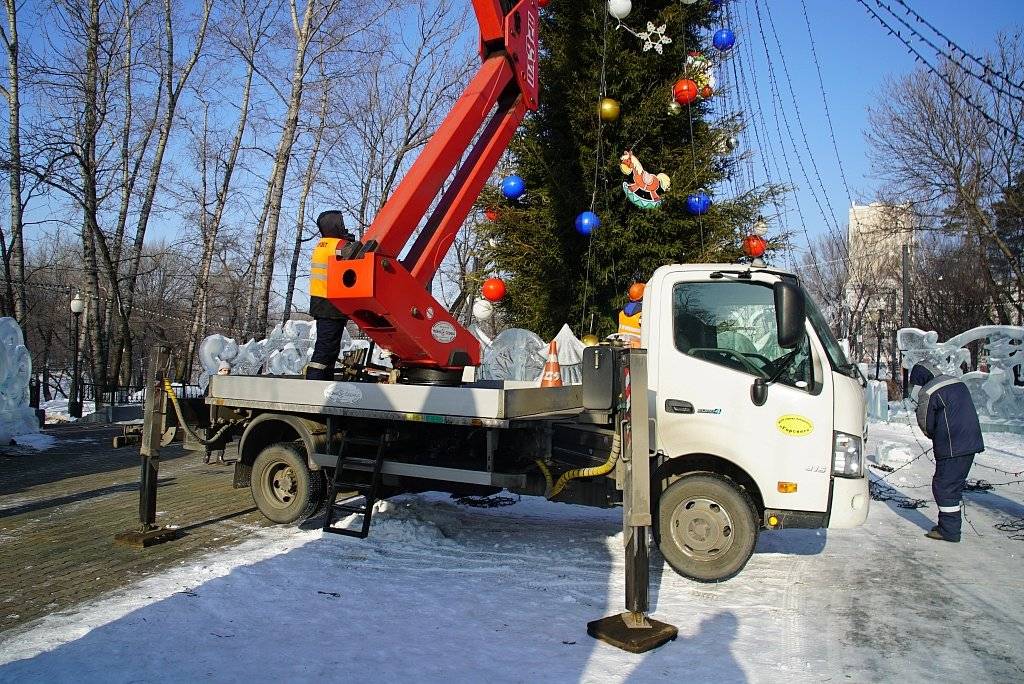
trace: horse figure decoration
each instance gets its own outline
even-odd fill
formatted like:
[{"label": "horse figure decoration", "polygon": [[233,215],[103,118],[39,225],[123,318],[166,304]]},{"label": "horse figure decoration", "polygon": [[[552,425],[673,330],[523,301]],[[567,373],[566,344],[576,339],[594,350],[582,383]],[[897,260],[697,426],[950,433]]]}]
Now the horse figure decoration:
[{"label": "horse figure decoration", "polygon": [[657,191],[669,191],[671,182],[669,176],[663,173],[657,175],[646,172],[638,159],[633,155],[632,151],[626,150],[620,158],[620,170],[625,174],[632,174],[633,182],[623,182],[623,190],[629,200],[637,206],[644,209],[653,209],[659,207],[664,200]]}]

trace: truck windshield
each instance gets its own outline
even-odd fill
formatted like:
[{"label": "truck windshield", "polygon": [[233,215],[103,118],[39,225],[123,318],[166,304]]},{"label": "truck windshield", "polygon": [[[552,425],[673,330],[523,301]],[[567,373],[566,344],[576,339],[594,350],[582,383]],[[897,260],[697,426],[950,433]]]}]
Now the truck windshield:
[{"label": "truck windshield", "polygon": [[812,296],[805,289],[806,312],[811,324],[823,346],[832,368],[841,373],[855,377],[854,366],[847,359],[839,343],[836,339],[824,317],[817,306]]},{"label": "truck windshield", "polygon": [[778,345],[773,288],[767,283],[718,280],[711,282],[682,282],[673,287],[673,328],[675,347],[683,353],[700,360],[763,378],[775,378],[778,382],[800,388],[811,388],[814,382],[809,343],[806,337],[796,350],[784,349]]}]

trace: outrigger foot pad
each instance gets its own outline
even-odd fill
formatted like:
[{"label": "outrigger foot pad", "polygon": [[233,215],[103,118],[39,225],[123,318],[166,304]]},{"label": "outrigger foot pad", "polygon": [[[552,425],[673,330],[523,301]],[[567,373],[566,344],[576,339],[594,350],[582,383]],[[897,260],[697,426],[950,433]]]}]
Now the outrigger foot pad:
[{"label": "outrigger foot pad", "polygon": [[590,636],[631,653],[642,653],[655,649],[676,638],[679,630],[674,626],[633,613],[626,612],[589,622],[586,629]]},{"label": "outrigger foot pad", "polygon": [[138,548],[144,548],[176,539],[181,535],[180,530],[171,528],[157,527],[147,530],[129,530],[115,535],[115,543]]}]

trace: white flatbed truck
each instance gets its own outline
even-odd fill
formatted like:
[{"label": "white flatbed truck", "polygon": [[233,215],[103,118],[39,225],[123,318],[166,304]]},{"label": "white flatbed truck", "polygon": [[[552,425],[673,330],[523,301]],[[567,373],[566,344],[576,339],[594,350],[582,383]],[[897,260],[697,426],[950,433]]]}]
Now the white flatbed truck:
[{"label": "white flatbed truck", "polygon": [[[249,487],[260,511],[274,523],[296,523],[325,510],[324,531],[366,537],[375,500],[400,492],[432,490],[484,495],[506,490],[523,494],[550,495],[568,481],[553,499],[587,505],[622,506],[627,557],[627,612],[592,624],[591,633],[624,648],[645,650],[673,637],[675,628],[647,619],[647,543],[649,527],[663,556],[678,573],[698,581],[722,581],[738,573],[750,558],[761,530],[794,527],[852,528],[866,519],[869,499],[864,463],[865,411],[860,378],[793,274],[732,263],[661,266],[645,289],[641,350],[603,345],[584,350],[582,385],[557,388],[526,387],[514,382],[465,382],[456,386],[405,385],[371,381],[364,367],[345,367],[346,379],[332,382],[268,376],[214,376],[205,397],[208,413],[191,429],[185,445],[235,462],[235,487]],[[165,426],[177,422],[164,391],[147,393],[140,533],[160,534],[155,523],[156,445]],[[355,529],[336,526],[338,512],[354,514]]]}]

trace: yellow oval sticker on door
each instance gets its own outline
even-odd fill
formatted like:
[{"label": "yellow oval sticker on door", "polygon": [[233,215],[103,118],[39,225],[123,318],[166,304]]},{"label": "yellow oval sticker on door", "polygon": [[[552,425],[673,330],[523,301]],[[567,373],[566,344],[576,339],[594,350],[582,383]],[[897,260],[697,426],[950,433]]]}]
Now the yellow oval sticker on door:
[{"label": "yellow oval sticker on door", "polygon": [[810,434],[813,430],[813,423],[808,419],[802,416],[793,414],[789,414],[780,417],[776,423],[779,430],[783,433],[790,436],[805,436]]}]

